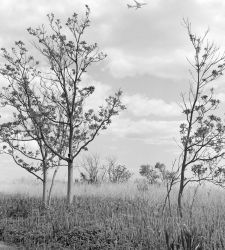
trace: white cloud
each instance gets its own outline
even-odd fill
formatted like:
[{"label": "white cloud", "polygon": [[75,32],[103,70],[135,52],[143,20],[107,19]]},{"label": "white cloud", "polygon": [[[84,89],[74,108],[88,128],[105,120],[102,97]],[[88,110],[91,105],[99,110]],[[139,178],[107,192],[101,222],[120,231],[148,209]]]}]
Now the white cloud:
[{"label": "white cloud", "polygon": [[13,120],[13,112],[15,112],[15,109],[11,107],[6,106],[8,107],[4,108],[1,108],[0,111],[0,122],[1,124],[4,123],[8,122]]},{"label": "white cloud", "polygon": [[[128,9],[126,4],[133,0],[100,0],[96,1],[90,0],[67,0],[63,1],[59,0],[20,0],[2,0],[0,9],[1,23],[0,32],[2,39],[0,38],[1,47],[11,47],[14,41],[21,39],[27,44],[34,38],[27,35],[26,27],[37,27],[43,23],[48,24],[46,14],[52,12],[63,21],[74,12],[84,15],[84,4],[89,4],[91,11],[91,26],[87,31],[85,37],[89,42],[99,42],[99,48],[110,55],[102,63],[106,70],[99,74],[95,71],[97,67],[90,73],[99,81],[92,81],[91,75],[88,83],[95,85],[96,90],[93,96],[88,100],[87,104],[92,107],[97,107],[104,103],[104,99],[110,94],[112,89],[119,86],[125,91],[131,91],[137,95],[126,95],[128,110],[118,117],[114,119],[109,129],[114,137],[121,136],[125,140],[129,138],[142,141],[144,148],[148,144],[167,144],[173,143],[173,137],[177,137],[179,130],[179,121],[153,121],[148,119],[150,115],[161,116],[165,120],[170,116],[178,119],[178,110],[175,102],[167,102],[162,99],[150,99],[147,95],[142,97],[141,93],[147,93],[153,89],[152,95],[163,96],[170,100],[176,100],[178,95],[184,88],[184,79],[188,79],[187,75],[189,66],[185,59],[185,55],[192,58],[193,52],[186,30],[181,26],[182,17],[189,17],[195,32],[202,34],[210,26],[209,38],[222,46],[224,42],[223,32],[225,27],[224,0],[191,0],[187,1],[173,0],[149,0],[147,6],[137,11]],[[224,101],[223,79],[216,83],[219,98]],[[163,160],[165,156],[160,150],[155,154]],[[130,154],[131,161],[136,158],[136,154]],[[8,119],[6,112],[1,120]],[[130,152],[138,152],[132,151],[134,146],[130,144]],[[102,83],[108,81],[111,85]],[[128,75],[130,82],[126,82]],[[176,84],[171,86],[168,82]],[[108,65],[103,64],[108,61]]]},{"label": "white cloud", "polygon": [[125,95],[123,99],[124,102],[127,107],[128,112],[132,113],[134,115],[139,117],[143,117],[151,115],[153,115],[161,117],[165,117],[178,116],[181,114],[179,106],[175,102],[167,103],[164,100],[160,99],[151,99],[146,96],[140,94],[136,94],[134,95],[130,95],[132,96]]},{"label": "white cloud", "polygon": [[86,104],[88,108],[91,108],[96,109],[100,106],[105,104],[105,99],[110,95],[111,91],[111,86],[104,84],[100,83],[102,82],[96,82],[96,81],[91,84],[92,85],[95,87],[95,90],[93,94],[87,99]]},{"label": "white cloud", "polygon": [[103,84],[102,82],[93,80],[91,76],[87,74],[85,74],[84,76],[83,74],[81,85],[83,87],[94,86],[95,88],[95,90],[92,95],[91,95],[86,99],[85,106],[86,108],[98,109],[98,107],[105,104],[105,100],[111,93],[112,95],[112,88],[111,86],[107,84]]},{"label": "white cloud", "polygon": [[108,65],[106,67],[111,73],[115,78],[134,77],[132,76],[148,74],[164,78],[181,78],[186,70],[187,72],[186,62],[185,58],[184,51],[180,50],[173,51],[173,54],[169,53],[160,56],[152,55],[150,51],[146,51],[146,54],[137,56],[138,55],[129,54],[119,49],[110,48],[105,50],[109,57],[108,61]]},{"label": "white cloud", "polygon": [[222,92],[217,94],[216,93],[215,98],[218,98],[216,99],[220,100],[220,102],[224,103],[225,101],[225,93]]},{"label": "white cloud", "polygon": [[224,4],[224,0],[196,0],[197,3],[202,4],[208,4],[216,6],[214,5],[216,4],[222,4],[223,5]]},{"label": "white cloud", "polygon": [[141,140],[145,143],[150,144],[154,143],[161,144],[174,144],[174,138],[178,138],[180,121],[158,121],[143,119],[136,121],[132,120],[129,118],[117,118],[113,120],[113,121],[110,127],[106,133],[113,133],[113,136],[130,138],[131,139]]}]

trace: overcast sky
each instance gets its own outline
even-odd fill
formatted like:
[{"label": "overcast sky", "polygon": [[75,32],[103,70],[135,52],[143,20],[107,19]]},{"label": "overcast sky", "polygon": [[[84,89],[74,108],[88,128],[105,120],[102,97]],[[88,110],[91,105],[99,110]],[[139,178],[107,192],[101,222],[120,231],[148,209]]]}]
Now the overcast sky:
[{"label": "overcast sky", "polygon": [[[169,166],[179,153],[179,149],[175,141],[178,137],[179,125],[183,118],[179,106],[181,91],[188,92],[189,66],[185,56],[191,57],[192,50],[187,32],[182,24],[182,19],[187,17],[191,21],[194,31],[202,35],[209,26],[210,30],[209,38],[215,41],[221,48],[225,47],[225,0],[146,0],[147,5],[137,11],[127,8],[127,3],[132,4],[132,0],[32,0],[2,0],[0,7],[0,46],[8,48],[12,46],[14,41],[21,40],[28,44],[32,41],[26,31],[27,27],[37,27],[43,23],[47,24],[46,14],[52,12],[64,22],[74,12],[84,14],[84,4],[88,4],[91,10],[91,26],[88,30],[88,37],[89,41],[98,43],[100,49],[109,55],[105,60],[89,69],[86,79],[96,86],[96,93],[92,103],[99,104],[109,94],[120,88],[124,91],[124,100],[128,109],[114,120],[109,130],[97,138],[90,147],[90,152],[97,153],[103,158],[109,156],[116,156],[121,164],[125,164],[128,168],[137,173],[140,165],[146,163],[153,164],[158,161],[163,162]],[[8,178],[12,172],[14,177],[24,176],[24,170],[18,169],[7,157],[1,156],[1,177]],[[216,84],[217,96],[225,97],[225,88],[224,79],[221,78]],[[61,172],[62,177],[66,177],[66,172]]]}]

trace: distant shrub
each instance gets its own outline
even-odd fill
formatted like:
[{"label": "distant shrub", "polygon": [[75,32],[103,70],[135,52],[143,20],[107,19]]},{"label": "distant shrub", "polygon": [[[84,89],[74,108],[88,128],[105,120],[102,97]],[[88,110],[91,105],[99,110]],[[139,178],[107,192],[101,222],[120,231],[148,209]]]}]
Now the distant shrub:
[{"label": "distant shrub", "polygon": [[103,181],[104,177],[104,171],[103,166],[101,162],[100,156],[97,154],[91,154],[84,157],[83,158],[81,164],[80,162],[80,167],[82,170],[80,173],[80,181],[84,183],[95,184],[100,183]]},{"label": "distant shrub", "polygon": [[140,166],[139,172],[142,177],[146,178],[149,184],[166,184],[170,178],[171,172],[167,170],[165,164],[158,162],[153,166],[152,166],[149,164],[145,164]]},{"label": "distant shrub", "polygon": [[125,165],[122,165],[118,163],[115,157],[113,158],[108,158],[104,167],[106,172],[108,181],[112,183],[124,183],[129,181],[129,180],[132,176],[133,175]]}]

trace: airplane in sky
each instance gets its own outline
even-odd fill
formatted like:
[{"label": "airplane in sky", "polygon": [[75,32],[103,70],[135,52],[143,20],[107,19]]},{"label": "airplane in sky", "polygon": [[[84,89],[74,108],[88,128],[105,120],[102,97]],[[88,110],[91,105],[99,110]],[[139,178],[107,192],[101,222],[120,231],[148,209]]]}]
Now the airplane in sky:
[{"label": "airplane in sky", "polygon": [[136,10],[140,8],[145,5],[147,5],[147,3],[141,3],[135,0],[133,0],[135,3],[135,5],[133,5],[127,4],[128,8],[136,8]]}]

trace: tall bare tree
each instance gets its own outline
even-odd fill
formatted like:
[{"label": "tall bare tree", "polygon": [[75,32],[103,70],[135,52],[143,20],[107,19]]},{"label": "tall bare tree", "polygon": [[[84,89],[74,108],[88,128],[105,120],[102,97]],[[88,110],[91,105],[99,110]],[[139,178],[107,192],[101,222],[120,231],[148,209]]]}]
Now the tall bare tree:
[{"label": "tall bare tree", "polygon": [[190,75],[190,87],[187,97],[182,93],[182,107],[185,120],[180,126],[181,142],[182,154],[180,158],[180,164],[179,168],[180,174],[180,181],[178,199],[178,214],[182,217],[182,197],[184,190],[188,183],[193,182],[198,182],[202,180],[210,181],[216,183],[217,181],[215,178],[218,173],[219,163],[224,154],[224,135],[225,127],[217,113],[219,102],[215,97],[213,89],[209,90],[210,84],[221,76],[225,68],[225,55],[220,53],[215,44],[207,40],[208,30],[203,36],[199,36],[193,33],[191,28],[191,24],[188,20],[184,20],[185,27],[187,28],[189,38],[194,50],[194,59],[188,59],[191,66]]}]

